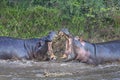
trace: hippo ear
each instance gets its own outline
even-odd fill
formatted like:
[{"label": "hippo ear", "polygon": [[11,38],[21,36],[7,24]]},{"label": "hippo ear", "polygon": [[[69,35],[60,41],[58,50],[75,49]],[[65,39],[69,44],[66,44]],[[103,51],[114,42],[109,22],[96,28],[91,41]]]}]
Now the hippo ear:
[{"label": "hippo ear", "polygon": [[74,36],[76,37],[73,39],[78,40],[81,42],[83,41],[83,38],[78,36]]},{"label": "hippo ear", "polygon": [[80,42],[83,42],[83,38],[81,36],[79,39]]},{"label": "hippo ear", "polygon": [[76,40],[80,40],[79,36],[75,36],[74,40],[75,39]]},{"label": "hippo ear", "polygon": [[83,37],[80,37],[79,40],[84,47],[85,45],[85,40],[84,42]]}]

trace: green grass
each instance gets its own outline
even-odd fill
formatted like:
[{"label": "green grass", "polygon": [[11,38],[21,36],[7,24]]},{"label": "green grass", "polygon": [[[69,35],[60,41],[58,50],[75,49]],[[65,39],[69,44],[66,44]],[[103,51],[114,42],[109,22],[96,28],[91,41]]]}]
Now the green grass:
[{"label": "green grass", "polygon": [[[84,39],[94,42],[110,40],[119,39],[120,37],[120,10],[115,8],[118,6],[109,7],[105,7],[105,4],[103,4],[102,0],[98,2],[93,0],[90,2],[88,2],[85,0],[84,4],[82,4],[82,1],[76,0],[72,1],[72,0],[59,1],[54,2],[54,0],[49,0],[51,1],[51,5],[47,4],[48,1],[43,2],[42,0],[37,0],[35,3],[35,0],[32,0],[34,1],[30,3],[31,0],[24,3],[24,0],[21,0],[23,1],[19,3],[19,1],[20,0],[16,0],[16,4],[15,2],[13,2],[14,4],[9,3],[8,5],[7,1],[9,0],[4,1],[4,0],[0,3],[1,4],[0,11],[0,36],[10,36],[22,38],[41,37],[47,35],[48,32],[53,30],[57,31],[61,29],[62,28],[68,28],[73,35],[76,36],[76,35],[80,36],[82,35]],[[94,6],[92,5],[93,3],[94,5]]]}]

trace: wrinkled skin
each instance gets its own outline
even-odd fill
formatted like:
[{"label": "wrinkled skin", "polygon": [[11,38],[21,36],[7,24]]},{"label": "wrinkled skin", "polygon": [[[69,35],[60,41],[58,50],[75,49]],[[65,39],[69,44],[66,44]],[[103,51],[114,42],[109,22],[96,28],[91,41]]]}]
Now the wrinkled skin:
[{"label": "wrinkled skin", "polygon": [[[65,61],[75,60],[79,60],[81,62],[91,64],[97,65],[103,63],[108,62],[119,61],[120,59],[120,40],[111,41],[107,42],[97,43],[90,43],[81,39],[78,37],[71,37],[65,34],[65,31],[61,30],[59,34],[63,33],[62,34],[63,37],[63,35],[67,37],[66,45],[70,45],[68,46],[67,46],[64,54],[68,55],[67,56],[67,60]],[[69,51],[70,50],[72,51]]]},{"label": "wrinkled skin", "polygon": [[[49,56],[50,54],[50,58],[55,58],[55,57],[52,50],[52,40],[56,37],[56,33],[54,31],[50,32],[47,36],[40,38],[23,39],[21,39],[16,38],[1,36],[0,39],[0,59],[16,59],[14,60],[18,59],[20,60],[24,59],[29,60],[33,59],[37,60],[35,59],[40,60],[48,60],[49,58],[48,54]],[[48,52],[49,54],[46,53]]]}]

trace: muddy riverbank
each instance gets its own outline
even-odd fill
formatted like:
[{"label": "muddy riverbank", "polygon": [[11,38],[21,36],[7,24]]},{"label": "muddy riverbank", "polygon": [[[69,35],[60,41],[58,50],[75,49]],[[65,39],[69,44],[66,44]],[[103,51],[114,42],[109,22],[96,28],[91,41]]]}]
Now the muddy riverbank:
[{"label": "muddy riverbank", "polygon": [[120,62],[109,63],[96,66],[92,65],[86,65],[88,64],[73,61],[67,62],[62,62],[60,58],[61,57],[65,50],[65,39],[61,39],[63,40],[60,40],[53,42],[53,50],[56,56],[57,56],[57,60],[55,61],[48,61],[40,62],[42,61],[37,62],[32,60],[29,61],[25,60],[21,61],[19,60],[14,61],[8,60],[0,60],[0,80],[120,80]]},{"label": "muddy riverbank", "polygon": [[97,66],[89,65],[83,63],[75,62],[66,62],[68,63],[62,62],[43,62],[27,61],[12,61],[6,60],[8,61],[2,60],[0,62],[0,80],[38,80],[42,79],[43,80],[79,80],[77,79],[82,80],[120,80],[120,63],[117,62],[113,63],[106,64]]}]

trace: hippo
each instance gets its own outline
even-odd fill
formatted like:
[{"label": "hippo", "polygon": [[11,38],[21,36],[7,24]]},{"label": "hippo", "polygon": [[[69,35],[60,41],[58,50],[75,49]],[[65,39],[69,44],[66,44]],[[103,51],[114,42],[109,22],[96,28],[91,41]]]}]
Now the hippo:
[{"label": "hippo", "polygon": [[[38,60],[46,60],[55,58],[55,55],[53,53],[52,46],[52,42],[56,37],[57,36],[55,31],[51,31],[47,36],[41,38],[37,38],[23,39],[10,37],[4,36],[0,36],[0,59],[4,59],[5,60],[10,59],[25,60],[23,59],[28,60],[33,60],[31,59]],[[48,52],[49,54],[46,53]]]},{"label": "hippo", "polygon": [[95,43],[91,43],[82,39],[78,37],[75,37],[71,36],[71,35],[67,29],[62,29],[59,33],[60,35],[64,35],[65,36],[67,40],[66,43],[67,41],[66,45],[67,45],[64,55],[68,56],[66,57],[68,58],[64,61],[77,60],[84,63],[97,65],[100,64],[107,62],[119,61],[120,59],[120,40],[109,41],[107,42]]}]

